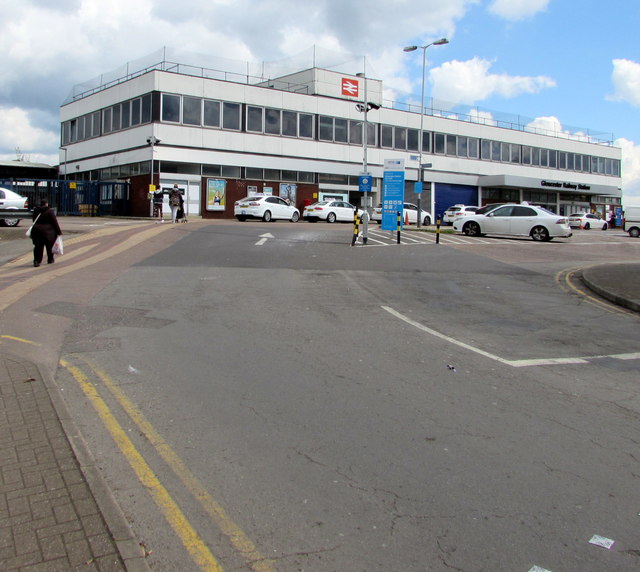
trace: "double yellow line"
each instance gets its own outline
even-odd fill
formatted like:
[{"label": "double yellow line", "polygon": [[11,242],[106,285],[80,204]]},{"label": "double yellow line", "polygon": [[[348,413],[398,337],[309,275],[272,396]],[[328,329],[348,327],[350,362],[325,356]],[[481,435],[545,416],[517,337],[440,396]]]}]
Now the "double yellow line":
[{"label": "double yellow line", "polygon": [[[59,362],[75,379],[95,409],[120,450],[129,463],[139,480],[148,491],[181,541],[193,560],[202,570],[215,571],[223,570],[205,543],[167,491],[143,457],[138,451],[87,375],[78,367],[63,359]],[[179,457],[163,439],[143,414],[105,372],[99,369],[91,360],[83,359],[84,362],[112,394],[126,413],[138,427],[160,455],[204,509],[235,549],[255,572],[274,572],[273,561],[265,558],[240,528],[231,520],[222,507],[191,472]]]}]

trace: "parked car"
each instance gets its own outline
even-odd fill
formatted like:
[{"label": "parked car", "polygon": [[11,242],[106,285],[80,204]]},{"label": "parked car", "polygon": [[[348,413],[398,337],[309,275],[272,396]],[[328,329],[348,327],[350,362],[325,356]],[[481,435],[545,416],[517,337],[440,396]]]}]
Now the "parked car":
[{"label": "parked car", "polygon": [[[354,222],[354,216],[355,206],[347,202],[338,200],[327,200],[314,203],[305,207],[302,218],[312,223],[321,220],[331,223],[338,221],[343,222]],[[358,209],[359,216],[362,216],[364,210]]]},{"label": "parked car", "polygon": [[628,236],[636,238],[640,237],[640,206],[630,206],[625,209],[624,214],[625,215],[624,222],[624,230],[630,235]]},{"label": "parked car", "polygon": [[607,230],[608,226],[607,222],[596,215],[591,213],[574,213],[568,217],[569,225],[573,228],[581,228],[587,230],[592,228],[602,230]]},{"label": "parked car", "polygon": [[475,214],[481,215],[485,215],[489,213],[491,211],[496,209],[496,208],[510,204],[517,204],[515,203],[491,203],[493,204],[488,204],[482,207],[478,208]]},{"label": "parked car", "polygon": [[296,222],[300,219],[300,214],[298,209],[290,205],[280,197],[267,195],[259,196],[248,196],[234,203],[234,216],[240,221],[244,221],[250,218],[261,219],[266,222],[279,219],[288,220],[292,222]]},{"label": "parked car", "polygon": [[[28,198],[22,196],[8,189],[0,188],[0,209],[9,209],[13,210],[24,209],[28,209]],[[19,217],[14,219],[0,219],[0,225],[5,226],[17,226],[20,222]]]},{"label": "parked car", "polygon": [[448,208],[443,214],[443,218],[442,220],[444,224],[452,225],[455,218],[461,216],[465,216],[470,215],[475,213],[479,208],[478,206],[470,206],[461,204],[457,204]]},{"label": "parked car", "polygon": [[[408,216],[409,224],[417,224],[418,216],[418,207],[414,204],[405,202],[403,205],[402,220],[405,221],[407,214]],[[379,204],[373,211],[371,218],[372,221],[381,223],[382,219],[382,204]],[[421,216],[420,220],[424,226],[430,225],[433,219],[429,212],[421,209]]]},{"label": "parked car", "polygon": [[490,211],[485,215],[479,214],[459,218],[454,221],[453,227],[455,231],[461,232],[469,236],[481,236],[485,234],[515,236],[529,236],[536,241],[548,241],[555,237],[561,237],[566,238],[572,236],[571,228],[568,223],[567,219],[543,208],[526,204],[507,204]]}]

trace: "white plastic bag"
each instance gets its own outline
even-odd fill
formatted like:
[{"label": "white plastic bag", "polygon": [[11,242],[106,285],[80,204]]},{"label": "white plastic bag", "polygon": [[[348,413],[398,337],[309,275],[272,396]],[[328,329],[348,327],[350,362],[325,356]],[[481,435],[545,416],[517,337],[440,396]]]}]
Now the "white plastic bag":
[{"label": "white plastic bag", "polygon": [[59,255],[63,255],[63,241],[61,236],[59,235],[56,240],[53,246],[52,250],[54,254]]}]

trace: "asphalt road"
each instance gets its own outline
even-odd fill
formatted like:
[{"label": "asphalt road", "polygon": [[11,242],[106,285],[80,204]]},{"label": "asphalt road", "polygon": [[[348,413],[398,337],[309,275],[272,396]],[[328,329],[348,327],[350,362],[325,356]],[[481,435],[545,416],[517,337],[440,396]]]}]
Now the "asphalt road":
[{"label": "asphalt road", "polygon": [[[530,241],[444,236],[437,246],[429,235],[400,245],[374,228],[368,247],[350,247],[350,225],[227,222],[180,225],[159,231],[125,251],[124,242],[140,236],[135,229],[87,243],[106,258],[43,283],[4,312],[19,336],[36,338],[46,349],[38,354],[51,366],[63,359],[55,377],[99,467],[139,538],[148,549],[153,570],[206,569],[302,570],[629,571],[640,568],[637,528],[640,505],[637,482],[640,401],[638,397],[638,317],[583,295],[563,279],[576,267],[638,254],[621,233],[578,234],[570,240],[539,244]],[[594,534],[615,541],[610,549],[595,545]],[[114,441],[118,426],[126,438]]]}]

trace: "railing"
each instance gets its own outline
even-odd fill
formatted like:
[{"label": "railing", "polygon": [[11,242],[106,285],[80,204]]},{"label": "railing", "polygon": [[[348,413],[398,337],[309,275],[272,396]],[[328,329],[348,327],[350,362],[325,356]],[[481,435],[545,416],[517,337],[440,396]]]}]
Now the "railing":
[{"label": "railing", "polygon": [[[64,104],[76,101],[154,70],[162,71],[196,77],[253,85],[258,85],[276,90],[308,94],[308,85],[299,83],[291,83],[278,79],[269,79],[268,67],[280,76],[304,69],[304,62],[291,59],[289,63],[275,62],[268,64],[261,64],[204,55],[184,53],[164,48],[142,58],[131,62],[107,74],[103,74],[87,82],[75,85]],[[424,110],[425,115],[555,137],[582,141],[609,146],[613,145],[613,134],[575,127],[563,126],[558,129],[541,126],[540,121],[530,118],[467,106],[463,107],[451,102],[436,100],[432,98],[429,105]],[[416,97],[407,93],[404,100],[383,100],[383,107],[417,113],[421,113],[420,105],[409,102]],[[215,60],[221,64],[217,67],[211,67],[177,62],[178,57],[167,59],[168,54],[190,60],[203,59],[209,62]],[[308,67],[320,67],[314,47],[312,64]],[[323,64],[327,69],[344,65],[344,55],[341,64],[329,65]],[[250,66],[254,66],[253,74]],[[292,69],[286,70],[286,65]]]},{"label": "railing", "polygon": [[124,182],[71,181],[67,180],[40,180],[14,179],[0,181],[0,186],[7,188],[27,198],[29,208],[33,209],[45,198],[59,215],[75,216],[123,216],[128,214],[129,208],[129,184]]}]

